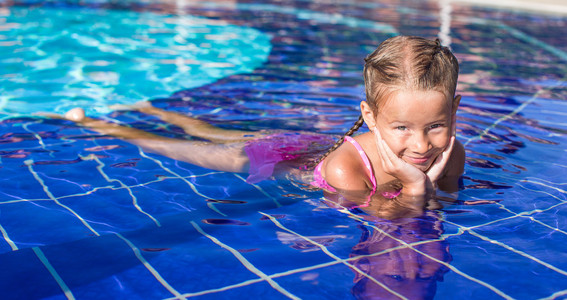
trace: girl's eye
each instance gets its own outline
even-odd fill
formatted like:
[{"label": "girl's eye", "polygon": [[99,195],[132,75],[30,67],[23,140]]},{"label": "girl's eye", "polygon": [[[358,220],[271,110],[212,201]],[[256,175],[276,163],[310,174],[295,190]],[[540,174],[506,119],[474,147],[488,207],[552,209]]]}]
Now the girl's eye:
[{"label": "girl's eye", "polygon": [[408,130],[407,129],[407,127],[405,126],[397,126],[396,129],[402,131]]},{"label": "girl's eye", "polygon": [[434,129],[438,128],[443,127],[443,124],[434,124],[430,126],[430,129]]}]

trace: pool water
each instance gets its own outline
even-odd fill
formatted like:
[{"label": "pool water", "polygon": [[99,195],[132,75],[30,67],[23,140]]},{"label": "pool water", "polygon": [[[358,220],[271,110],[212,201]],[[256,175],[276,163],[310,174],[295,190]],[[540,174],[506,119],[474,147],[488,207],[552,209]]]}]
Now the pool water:
[{"label": "pool water", "polygon": [[[567,197],[566,193],[567,37],[565,16],[481,8],[465,5],[415,1],[350,2],[297,0],[189,3],[177,2],[48,1],[0,1],[0,89],[2,121],[0,125],[0,299],[168,299],[172,298],[233,299],[249,298],[336,299],[565,299],[567,295]],[[461,65],[458,90],[463,96],[458,117],[458,139],[464,143],[468,156],[458,201],[414,219],[383,220],[356,210],[346,210],[325,199],[321,191],[308,190],[289,180],[266,180],[252,186],[244,182],[246,175],[214,171],[145,152],[131,144],[81,128],[71,122],[32,116],[37,110],[60,113],[75,105],[86,106],[89,114],[166,136],[186,138],[181,129],[137,112],[109,112],[107,105],[149,99],[159,108],[189,114],[226,128],[257,130],[279,128],[342,135],[358,117],[357,107],[363,96],[361,69],[364,57],[386,38],[399,34],[419,35],[449,42]]]},{"label": "pool water", "polygon": [[[250,27],[232,25],[224,21],[186,15],[176,15],[89,8],[30,8],[12,7],[2,16],[7,28],[3,31],[2,86],[3,95],[0,110],[1,115],[12,117],[16,114],[29,114],[40,111],[46,112],[63,113],[76,106],[86,107],[89,115],[97,115],[110,112],[108,104],[130,104],[137,101],[169,96],[176,91],[212,83],[218,79],[239,73],[248,73],[265,62],[270,51],[270,36]],[[146,81],[154,84],[139,84]]]}]

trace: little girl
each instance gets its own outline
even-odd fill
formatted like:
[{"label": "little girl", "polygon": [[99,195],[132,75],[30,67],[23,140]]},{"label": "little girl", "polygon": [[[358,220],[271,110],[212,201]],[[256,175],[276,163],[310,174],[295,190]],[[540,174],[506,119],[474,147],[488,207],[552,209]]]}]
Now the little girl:
[{"label": "little girl", "polygon": [[[411,197],[420,197],[438,188],[451,192],[458,190],[458,180],[463,171],[465,155],[463,147],[455,138],[456,111],[461,97],[455,95],[458,73],[458,62],[449,49],[440,45],[439,41],[433,41],[411,36],[398,36],[385,41],[365,59],[364,75],[366,98],[360,105],[361,117],[347,133],[333,145],[333,139],[326,135],[302,132],[264,131],[255,132],[221,129],[198,119],[159,109],[146,102],[130,107],[144,113],[154,115],[169,123],[179,126],[189,135],[201,138],[208,141],[181,140],[159,136],[137,129],[86,117],[82,109],[76,108],[65,114],[65,118],[79,123],[101,133],[121,138],[140,146],[145,150],[204,167],[224,171],[249,173],[248,182],[254,183],[281,173],[293,174],[310,184],[332,193],[339,193],[349,199],[370,199],[375,193],[392,199],[402,194]],[[364,121],[370,130],[354,137],[350,136],[360,128]],[[325,154],[320,155],[325,149],[329,149]]]}]

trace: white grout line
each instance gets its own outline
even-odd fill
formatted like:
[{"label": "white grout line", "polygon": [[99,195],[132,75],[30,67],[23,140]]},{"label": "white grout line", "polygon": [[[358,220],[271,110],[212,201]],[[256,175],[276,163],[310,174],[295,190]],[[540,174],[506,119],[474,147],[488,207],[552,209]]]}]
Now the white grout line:
[{"label": "white grout line", "polygon": [[58,205],[62,207],[68,211],[76,217],[92,232],[97,236],[101,235],[94,229],[80,216],[73,210],[69,207],[59,202],[55,196],[50,192],[48,187],[45,185],[44,181],[40,178],[39,174],[35,172],[32,166],[33,166],[33,160],[29,159],[24,162],[28,167],[29,171],[31,172],[33,176],[40,184],[43,188],[44,192],[48,195],[48,197]]},{"label": "white grout line", "polygon": [[[163,178],[142,183],[129,186],[122,187],[110,186],[105,186],[93,188],[93,189],[84,193],[80,193],[61,196],[57,199],[63,199],[67,198],[87,196],[96,192],[99,190],[108,189],[114,190],[118,190],[126,188],[133,188],[147,186],[151,184],[161,182],[170,179],[176,180],[180,178],[176,177],[163,177]],[[48,201],[52,201],[52,199],[46,198],[39,198],[35,199],[27,199],[9,200],[0,202],[0,205],[5,204],[10,204],[24,202]],[[203,174],[185,176],[184,179],[190,178],[203,177],[216,174],[225,173],[223,172],[211,172]]]},{"label": "white grout line", "polygon": [[7,233],[4,228],[3,228],[0,223],[0,232],[1,232],[4,239],[10,246],[13,251],[18,250],[18,248],[15,244],[9,237]]},{"label": "white grout line", "polygon": [[[201,291],[199,292],[189,293],[185,293],[181,296],[187,298],[205,295],[215,293],[226,291],[237,288],[246,286],[264,281],[265,280],[261,278],[257,278],[257,279],[248,280],[240,283],[226,286],[219,288]],[[162,300],[169,300],[174,299],[176,298],[166,298]],[[268,277],[272,278],[274,277],[270,276]]]},{"label": "white grout line", "polygon": [[33,247],[32,249],[36,255],[47,269],[52,276],[56,281],[64,293],[67,299],[75,299],[74,295],[72,293],[68,287],[57,272],[53,267],[44,254],[41,250],[41,249],[37,247]]},{"label": "white grout line", "polygon": [[[527,182],[532,182],[536,183],[537,182],[531,180],[539,180],[539,183],[544,182],[553,185],[559,185],[559,186],[563,185],[567,185],[567,181],[566,183],[558,182],[554,182],[549,180],[541,179],[543,178],[531,177],[526,177],[524,180]],[[567,168],[567,166],[558,164],[555,164],[562,167],[563,168]],[[545,162],[540,162],[543,163]]]},{"label": "white grout line", "polygon": [[[255,184],[247,183],[248,184],[253,186],[257,189],[263,194],[267,197],[273,200],[276,205],[276,207],[281,207],[282,205],[278,202],[276,198],[270,195],[259,186]],[[246,179],[245,179],[238,174],[234,173],[232,174],[246,183]]]},{"label": "white grout line", "polygon": [[498,119],[489,126],[484,129],[481,134],[468,138],[463,144],[464,148],[465,147],[471,142],[474,140],[482,139],[484,136],[489,135],[490,130],[494,129],[498,124],[502,122],[511,118],[519,113],[527,106],[532,103],[536,100],[538,95],[544,91],[545,90],[540,90],[534,94],[531,98],[517,107],[511,112],[505,115]]},{"label": "white grout line", "polygon": [[[534,190],[523,187],[521,184],[517,184],[521,187],[536,192],[546,194],[561,201],[560,203],[551,206],[544,209],[535,209],[531,211],[525,211],[520,213],[516,213],[507,208],[503,205],[499,204],[500,208],[513,214],[513,216],[496,220],[481,224],[469,227],[465,227],[450,221],[445,220],[443,221],[456,227],[460,230],[466,231],[475,236],[481,239],[502,247],[548,268],[563,275],[567,276],[567,271],[558,268],[535,257],[496,240],[490,239],[472,230],[475,229],[496,223],[502,221],[508,220],[520,217],[530,219],[530,220],[550,229],[557,232],[567,235],[567,232],[544,223],[529,215],[536,213],[541,213],[552,209],[559,206],[567,204],[567,201],[561,199],[547,192],[539,190]],[[541,185],[553,189],[557,190],[563,194],[567,194],[564,190],[530,180],[525,180],[528,182]]]},{"label": "white grout line", "polygon": [[[456,227],[460,230],[468,232],[473,235],[481,239],[502,247],[531,260],[544,266],[563,275],[567,276],[567,272],[526,253],[496,240],[491,239],[480,234],[472,230],[481,227],[491,224],[506,220],[522,217],[527,218],[540,224],[551,229],[562,233],[567,234],[565,231],[555,228],[537,220],[530,216],[526,216],[530,214],[542,212],[553,208],[562,205],[566,204],[566,202],[563,202],[548,208],[544,210],[539,210],[537,209],[530,212],[524,212],[510,217],[497,220],[493,221],[483,224],[470,227],[464,227],[451,221],[445,220],[443,221]],[[506,208],[502,208],[508,211],[510,211]]]},{"label": "white grout line", "polygon": [[161,167],[162,169],[171,174],[175,176],[174,177],[183,181],[190,186],[191,189],[198,195],[206,199],[213,199],[201,193],[196,189],[195,185],[190,182],[182,176],[176,173],[165,166],[163,164],[161,161],[151,157],[145,154],[145,152],[139,147],[138,147],[140,155],[143,157],[153,161]]},{"label": "white grout line", "polygon": [[146,212],[140,207],[136,197],[133,193],[130,187],[129,187],[119,180],[110,178],[104,171],[103,169],[105,165],[102,161],[100,161],[96,155],[92,154],[85,157],[81,157],[81,159],[86,160],[94,160],[99,164],[96,168],[106,181],[110,183],[112,182],[116,182],[123,188],[127,190],[132,200],[133,206],[141,213],[147,216],[159,227],[161,227],[161,223],[154,217],[150,214]]},{"label": "white grout line", "polygon": [[333,259],[338,262],[340,261],[348,267],[354,269],[358,273],[366,277],[373,282],[380,286],[384,289],[389,292],[393,295],[401,299],[407,299],[407,298],[393,290],[381,282],[377,280],[357,267],[353,264],[349,264],[329,251],[327,247],[319,243],[292,230],[285,227],[278,221],[270,215],[261,212],[259,213],[269,218],[276,226],[284,230],[305,240],[318,247],[326,254]]},{"label": "white grout line", "polygon": [[137,258],[144,266],[154,277],[159,282],[171,293],[178,299],[186,299],[182,295],[169,284],[159,273],[155,268],[151,266],[147,260],[143,257],[139,249],[131,242],[119,233],[114,234],[121,239],[132,249],[134,253]]},{"label": "white grout line", "polygon": [[[514,212],[507,208],[502,204],[498,204],[500,208],[513,214],[512,216],[490,221],[480,224],[468,227],[463,226],[459,225],[460,228],[467,229],[475,229],[486,226],[495,224],[502,221],[511,220],[520,217],[533,218],[529,215],[536,213],[542,213],[557,207],[563,205],[567,204],[567,202],[561,202],[551,206],[544,209],[535,209],[530,211],[526,211],[519,213]],[[532,191],[539,192],[550,195],[550,196],[555,197],[555,196],[550,194],[546,192],[528,189],[528,190]],[[475,197],[470,197],[477,200],[479,199]],[[551,228],[552,229],[560,231],[556,228]],[[520,187],[526,188],[520,185]]]},{"label": "white grout line", "polygon": [[[277,278],[305,272],[324,268],[347,262],[355,261],[364,258],[382,255],[401,249],[407,248],[404,244],[399,246],[393,247],[388,249],[370,254],[356,256],[344,259],[335,260],[328,262],[290,270],[274,274],[267,276],[270,278]],[[198,296],[220,292],[257,283],[264,281],[261,277],[257,279],[249,280],[236,284],[226,286],[219,288],[192,293],[186,293],[182,295],[188,297]],[[418,246],[420,245],[444,240],[445,238],[440,239],[434,239],[426,241],[421,241],[408,244],[411,246]],[[173,298],[168,298],[164,300],[175,299]]]},{"label": "white grout line", "polygon": [[227,217],[227,215],[221,212],[214,204],[215,203],[209,202],[208,201],[206,205],[212,210],[216,212],[222,216]]},{"label": "white grout line", "polygon": [[559,297],[567,295],[567,290],[562,290],[564,291],[559,291],[549,296],[549,297],[541,298],[538,300],[552,300],[559,299]]},{"label": "white grout line", "polygon": [[[537,185],[543,186],[548,188],[551,189],[555,190],[563,194],[567,194],[567,191],[563,189],[559,188],[549,185],[546,184],[541,182],[535,181],[528,179],[526,179],[522,182],[528,182]],[[566,200],[561,200],[562,202]]]},{"label": "white grout line", "polygon": [[236,257],[243,266],[256,275],[267,282],[268,284],[281,293],[291,299],[301,299],[282,288],[279,284],[274,281],[267,275],[258,269],[236,250],[225,244],[216,238],[204,232],[202,228],[195,222],[191,220],[191,223],[196,230],[203,235],[212,241],[216,244],[227,250]]},{"label": "white grout line", "polygon": [[[497,288],[481,280],[471,276],[467,274],[446,262],[440,260],[411,246],[411,245],[402,240],[398,239],[381,229],[373,225],[368,222],[363,222],[368,226],[378,231],[392,239],[420,254],[446,267],[456,273],[467,279],[479,284],[489,289],[500,296],[506,299],[513,299],[513,298]],[[354,217],[359,218],[348,210],[344,212],[346,212]],[[452,224],[458,227],[459,226],[453,223]]]},{"label": "white grout line", "polygon": [[[41,149],[46,150],[47,150],[46,146],[43,140],[39,134],[38,133],[31,130],[27,127],[31,124],[35,124],[42,123],[41,121],[35,121],[37,122],[28,123],[24,123],[22,126],[25,130],[34,135],[34,136],[38,141],[41,147]],[[50,156],[54,155],[52,154],[54,153],[50,153]]]},{"label": "white grout line", "polygon": [[539,259],[524,252],[516,249],[510,246],[498,241],[489,238],[477,233],[474,231],[469,229],[467,232],[483,240],[502,247],[522,256],[540,264],[552,270],[565,276],[567,276],[567,272],[556,267]]}]

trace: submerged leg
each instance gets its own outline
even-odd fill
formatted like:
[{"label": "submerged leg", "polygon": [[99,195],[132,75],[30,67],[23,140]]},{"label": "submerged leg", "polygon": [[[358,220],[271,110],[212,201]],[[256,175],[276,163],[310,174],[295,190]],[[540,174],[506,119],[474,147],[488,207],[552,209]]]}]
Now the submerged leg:
[{"label": "submerged leg", "polygon": [[157,135],[138,129],[125,126],[109,122],[103,120],[86,117],[83,110],[79,108],[75,108],[66,113],[64,117],[79,124],[102,134],[108,135],[119,138],[136,145],[149,152],[155,153],[203,167],[220,171],[235,172],[247,172],[249,167],[249,160],[244,150],[245,142],[238,142],[223,144],[218,144],[210,142],[194,141],[170,138]]},{"label": "submerged leg", "polygon": [[221,143],[241,141],[246,141],[266,135],[265,133],[248,131],[223,129],[210,124],[208,122],[184,115],[176,112],[166,111],[156,107],[152,106],[150,102],[146,101],[129,106],[132,110],[136,110],[143,113],[156,116],[166,122],[180,127],[189,135],[209,140],[214,142]]}]

